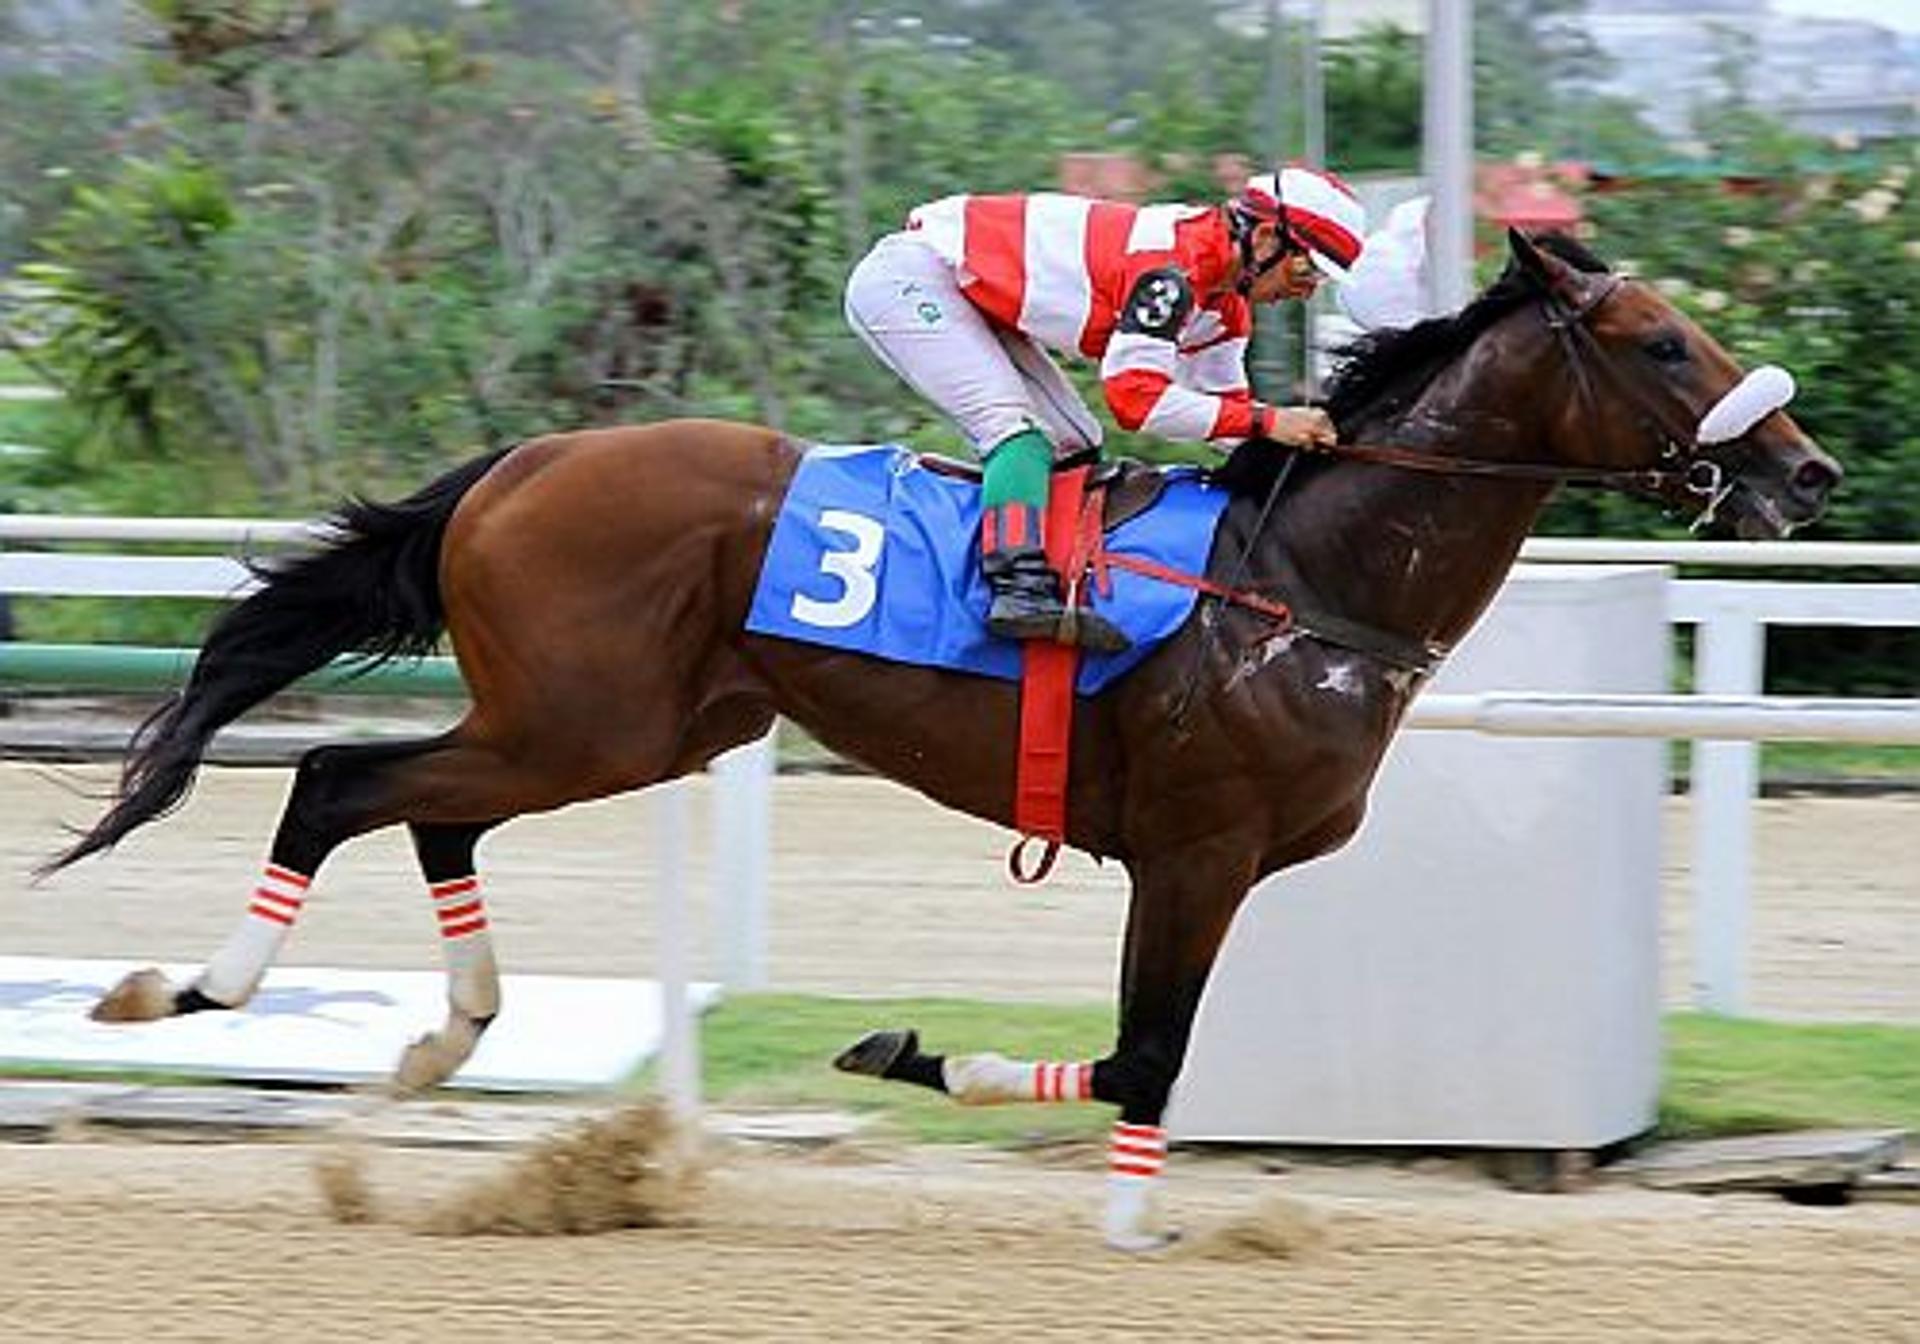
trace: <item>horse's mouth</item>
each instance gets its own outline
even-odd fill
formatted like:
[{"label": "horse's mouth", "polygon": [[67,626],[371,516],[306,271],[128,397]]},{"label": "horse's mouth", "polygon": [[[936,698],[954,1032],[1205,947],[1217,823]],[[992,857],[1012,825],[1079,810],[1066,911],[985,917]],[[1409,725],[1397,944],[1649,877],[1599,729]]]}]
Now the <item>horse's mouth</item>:
[{"label": "horse's mouth", "polygon": [[1748,540],[1778,540],[1787,538],[1798,528],[1816,520],[1824,510],[1824,495],[1812,500],[1796,496],[1785,500],[1743,478],[1738,480],[1716,506],[1712,517],[1699,530],[1708,537]]}]

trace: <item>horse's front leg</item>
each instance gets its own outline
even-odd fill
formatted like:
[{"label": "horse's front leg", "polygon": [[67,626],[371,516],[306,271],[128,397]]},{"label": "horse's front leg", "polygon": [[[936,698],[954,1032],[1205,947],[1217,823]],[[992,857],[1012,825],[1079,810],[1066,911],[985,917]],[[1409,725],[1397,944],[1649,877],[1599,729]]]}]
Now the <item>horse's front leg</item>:
[{"label": "horse's front leg", "polygon": [[1110,1139],[1104,1235],[1109,1245],[1131,1251],[1158,1249],[1171,1239],[1159,1225],[1158,1193],[1167,1146],[1161,1120],[1182,1063],[1201,993],[1233,915],[1253,881],[1256,865],[1246,846],[1221,837],[1155,858],[1132,861],[1133,891],[1122,966],[1119,1035],[1114,1052],[1095,1061],[1016,1061],[994,1053],[946,1056],[921,1051],[918,1033],[908,1028],[872,1032],[842,1053],[834,1065],[845,1071],[920,1085],[950,1095],[964,1104],[1101,1101],[1121,1108]]},{"label": "horse's front leg", "polygon": [[1121,1108],[1111,1135],[1103,1232],[1108,1245],[1130,1251],[1159,1249],[1173,1239],[1162,1223],[1159,1200],[1167,1141],[1162,1123],[1168,1100],[1183,1063],[1201,996],[1225,935],[1256,874],[1256,857],[1228,835],[1128,863],[1133,885],[1122,965],[1119,1035],[1114,1052],[1094,1067],[1093,1094]]}]

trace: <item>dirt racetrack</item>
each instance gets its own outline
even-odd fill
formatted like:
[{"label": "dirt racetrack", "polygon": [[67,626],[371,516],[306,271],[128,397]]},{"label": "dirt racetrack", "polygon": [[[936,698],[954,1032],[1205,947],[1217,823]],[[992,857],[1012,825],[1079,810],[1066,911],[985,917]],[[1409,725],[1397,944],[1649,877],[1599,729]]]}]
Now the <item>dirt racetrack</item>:
[{"label": "dirt racetrack", "polygon": [[[368,1171],[384,1220],[345,1226],[328,1218],[312,1172],[315,1146],[77,1142],[0,1146],[0,1342],[112,1340],[406,1341],[1091,1339],[1186,1340],[1920,1341],[1920,1205],[1799,1208],[1764,1196],[1708,1199],[1614,1188],[1561,1197],[1517,1195],[1450,1167],[1304,1166],[1273,1174],[1248,1157],[1175,1155],[1168,1202],[1190,1239],[1172,1254],[1138,1261],[1103,1252],[1091,1227],[1101,1185],[1099,1154],[867,1148],[811,1156],[745,1149],[726,1154],[684,1225],[574,1238],[439,1238],[408,1229],[434,1197],[509,1160],[499,1155],[380,1150]],[[1076,859],[1038,893],[1011,888],[997,872],[1006,837],[875,781],[805,776],[778,785],[770,969],[774,987],[850,993],[948,993],[1081,1001],[1107,998],[1122,912],[1120,875]],[[202,960],[237,918],[286,785],[282,771],[211,771],[184,814],[143,831],[114,855],[34,888],[20,875],[87,806],[35,767],[0,766],[0,946],[10,953]],[[1920,798],[1800,799],[1761,804],[1754,955],[1756,997],[1766,1011],[1920,1022]],[[484,855],[499,945],[508,970],[648,974],[652,900],[645,805],[627,799],[515,824]],[[386,835],[353,846],[325,876],[287,960],[311,964],[430,968],[437,948],[405,842]],[[1685,831],[1676,805],[1668,871],[1670,997],[1685,997]],[[700,807],[693,876],[710,862]]]},{"label": "dirt racetrack", "polygon": [[[1124,1258],[1100,1249],[1087,1223],[1101,1180],[1091,1153],[1071,1163],[951,1151],[880,1154],[864,1165],[761,1153],[737,1154],[713,1175],[688,1224],[575,1238],[432,1237],[393,1223],[335,1225],[321,1209],[304,1146],[101,1145],[0,1146],[0,1334],[12,1344],[124,1340],[407,1341],[412,1344],[643,1339],[678,1341],[1132,1340],[1707,1341],[1912,1341],[1920,1337],[1920,1206],[1800,1208],[1764,1197],[1711,1199],[1612,1188],[1575,1196],[1519,1196],[1450,1173],[1326,1167],[1265,1175],[1246,1159],[1175,1159],[1171,1207],[1190,1241],[1162,1257]],[[374,1155],[372,1183],[397,1218],[504,1158],[388,1150]]]}]

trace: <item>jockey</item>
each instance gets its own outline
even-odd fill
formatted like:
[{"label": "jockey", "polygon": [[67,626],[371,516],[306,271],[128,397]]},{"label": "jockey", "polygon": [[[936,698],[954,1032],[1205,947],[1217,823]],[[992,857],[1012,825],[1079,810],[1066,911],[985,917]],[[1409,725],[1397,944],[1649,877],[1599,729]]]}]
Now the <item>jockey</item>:
[{"label": "jockey", "polygon": [[995,634],[1015,639],[1062,638],[1103,653],[1127,647],[1125,634],[1090,610],[1068,623],[1058,577],[1045,559],[1042,530],[1054,462],[1099,452],[1102,429],[1046,350],[1097,359],[1107,404],[1123,429],[1228,447],[1256,436],[1303,448],[1332,443],[1336,431],[1322,410],[1268,406],[1253,399],[1244,366],[1254,304],[1308,298],[1325,274],[1342,279],[1363,248],[1365,213],[1349,188],[1332,174],[1296,166],[1254,176],[1221,206],[1134,205],[1055,194],[947,197],[912,210],[905,230],[880,239],[849,277],[845,305],[848,321],[884,364],[956,421],[983,459],[982,568],[993,595],[986,623]]}]

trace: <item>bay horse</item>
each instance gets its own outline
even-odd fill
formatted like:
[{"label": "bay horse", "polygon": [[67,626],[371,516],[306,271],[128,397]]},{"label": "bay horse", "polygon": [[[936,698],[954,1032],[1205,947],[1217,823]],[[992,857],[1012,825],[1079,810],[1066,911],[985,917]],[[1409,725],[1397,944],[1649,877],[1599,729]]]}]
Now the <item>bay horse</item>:
[{"label": "bay horse", "polygon": [[[1123,864],[1132,882],[1113,1052],[1075,1064],[926,1053],[911,1030],[877,1030],[843,1053],[840,1068],[929,1086],[964,1101],[1093,1100],[1117,1106],[1104,1222],[1108,1242],[1130,1250],[1163,1244],[1154,1205],[1166,1140],[1160,1124],[1210,969],[1235,911],[1258,880],[1339,847],[1359,827],[1376,767],[1420,686],[1491,600],[1554,486],[1573,480],[1641,493],[1743,536],[1781,536],[1819,515],[1841,471],[1771,399],[1742,409],[1745,381],[1730,355],[1648,285],[1611,272],[1576,242],[1511,234],[1505,274],[1459,313],[1362,338],[1329,389],[1342,449],[1293,459],[1271,444],[1243,444],[1219,475],[1236,489],[1211,546],[1209,577],[1285,598],[1296,614],[1290,629],[1258,610],[1203,599],[1179,631],[1108,692],[1076,701],[1067,842]],[[49,867],[97,853],[182,801],[215,730],[343,651],[376,661],[424,652],[449,635],[472,699],[455,728],[417,741],[321,746],[302,757],[246,918],[190,985],[136,971],[100,1001],[95,1016],[126,1021],[240,1006],[252,995],[330,851],[352,836],[404,822],[438,911],[450,981],[447,1022],[405,1052],[395,1078],[405,1088],[444,1081],[467,1057],[501,1003],[473,854],[479,837],[508,818],[682,777],[787,716],[839,753],[955,809],[1003,825],[1013,818],[1018,693],[1015,685],[750,634],[743,628],[775,519],[806,447],[767,427],[687,420],[546,436],[464,464],[396,505],[354,501],[335,515],[330,545],[263,568],[263,586],[217,619],[184,688],[134,735],[114,804]]]}]

